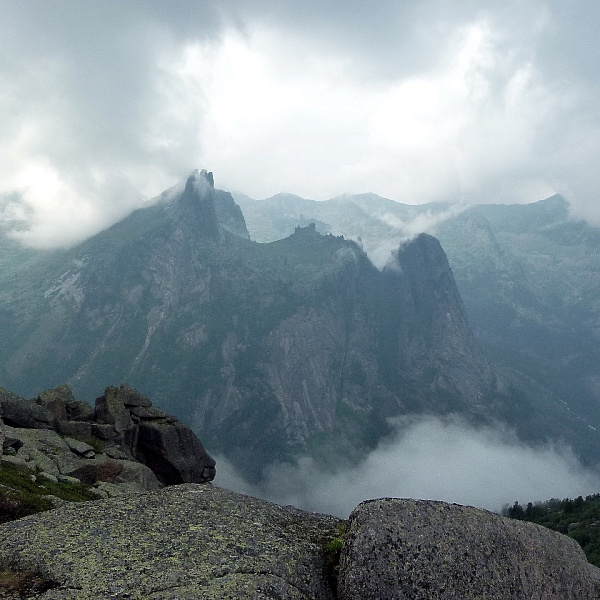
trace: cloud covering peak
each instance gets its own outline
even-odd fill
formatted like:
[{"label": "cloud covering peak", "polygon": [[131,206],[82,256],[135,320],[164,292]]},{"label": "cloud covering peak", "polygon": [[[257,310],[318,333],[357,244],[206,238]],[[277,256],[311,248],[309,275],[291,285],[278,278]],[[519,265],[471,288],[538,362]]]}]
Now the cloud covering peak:
[{"label": "cloud covering peak", "polygon": [[264,3],[236,0],[226,3],[142,0],[130,3],[5,1],[0,26],[0,149],[0,220],[31,245],[65,245],[101,229],[187,175],[195,165],[210,165],[222,186],[262,198],[284,190],[321,200],[345,192],[371,191],[407,203],[435,200],[529,202],[560,192],[570,201],[576,214],[600,223],[596,199],[600,174],[596,159],[600,147],[600,109],[597,104],[600,6],[588,0],[573,6],[557,0],[512,2],[403,2],[374,6],[353,0],[327,7],[316,1]]}]

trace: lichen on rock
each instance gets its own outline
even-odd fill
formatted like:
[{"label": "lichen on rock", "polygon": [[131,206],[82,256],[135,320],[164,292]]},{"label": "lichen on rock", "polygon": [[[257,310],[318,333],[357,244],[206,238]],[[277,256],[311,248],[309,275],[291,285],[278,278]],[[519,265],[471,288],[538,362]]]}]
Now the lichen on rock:
[{"label": "lichen on rock", "polygon": [[49,513],[42,513],[0,526],[0,569],[26,570],[42,574],[61,585],[41,596],[46,599],[127,597],[132,599],[201,598],[275,598],[295,600],[333,600],[334,596],[325,573],[322,551],[324,541],[336,535],[339,518],[307,513],[291,507],[285,507],[205,484],[184,484],[149,493],[61,507]]},{"label": "lichen on rock", "polygon": [[418,500],[381,499],[361,503],[351,514],[340,561],[338,596],[340,600],[440,600],[444,599],[477,600],[484,598],[488,600],[590,600],[596,597],[595,582],[599,571],[588,563],[582,550],[574,540],[545,528],[525,522],[510,520],[480,509],[441,502]]}]

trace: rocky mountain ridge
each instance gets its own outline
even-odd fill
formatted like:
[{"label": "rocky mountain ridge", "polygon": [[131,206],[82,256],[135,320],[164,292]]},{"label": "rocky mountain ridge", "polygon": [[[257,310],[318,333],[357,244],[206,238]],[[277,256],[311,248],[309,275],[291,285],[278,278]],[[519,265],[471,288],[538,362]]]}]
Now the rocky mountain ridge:
[{"label": "rocky mountain ridge", "polygon": [[249,479],[259,478],[264,465],[308,453],[323,461],[357,460],[389,432],[388,418],[411,413],[459,413],[474,420],[504,419],[513,400],[475,345],[446,257],[437,240],[425,234],[398,248],[382,272],[374,267],[359,245],[340,236],[320,235],[313,226],[296,229],[290,237],[267,245],[249,241],[243,216],[229,195],[214,188],[212,173],[194,172],[182,187],[169,190],[157,204],[135,212],[111,228],[68,251],[55,252],[0,278],[0,326],[8,333],[0,350],[0,381],[23,395],[34,393],[32,388],[66,381],[83,399],[105,386],[107,379],[127,381],[153,398],[160,407],[192,425],[212,452],[224,453]]},{"label": "rocky mountain ridge", "polygon": [[449,203],[405,205],[371,194],[348,195],[322,202],[281,194],[264,200],[254,200],[237,194],[252,238],[267,243],[286,236],[298,225],[314,222],[318,230],[324,233],[343,234],[358,241],[376,263],[382,265],[400,240],[412,238],[417,232],[427,231],[439,239],[448,259],[478,346],[505,381],[510,381],[519,393],[513,395],[515,402],[507,408],[522,437],[528,440],[546,438],[571,446],[585,463],[596,465],[600,459],[599,431],[600,427],[600,388],[597,375],[600,365],[597,349],[600,342],[600,229],[570,217],[568,203],[559,195],[529,204],[506,204],[466,206]]}]

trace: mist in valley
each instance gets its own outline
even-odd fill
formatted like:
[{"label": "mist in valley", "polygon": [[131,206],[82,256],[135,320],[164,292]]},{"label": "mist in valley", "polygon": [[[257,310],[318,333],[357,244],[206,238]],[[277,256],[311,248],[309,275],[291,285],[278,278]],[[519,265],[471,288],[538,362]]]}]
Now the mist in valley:
[{"label": "mist in valley", "polygon": [[458,417],[443,418],[427,416],[397,422],[394,434],[380,443],[365,459],[350,467],[334,472],[324,470],[312,458],[302,457],[294,464],[276,464],[268,468],[260,485],[249,484],[226,458],[217,456],[217,470],[216,485],[310,511],[332,514],[345,518],[363,500],[382,497],[394,497],[438,500],[474,506],[498,512],[507,504],[532,502],[597,493],[600,488],[600,473],[583,467],[569,448],[560,444],[547,444],[533,447],[520,441],[512,431],[501,425],[494,427],[474,427]]}]

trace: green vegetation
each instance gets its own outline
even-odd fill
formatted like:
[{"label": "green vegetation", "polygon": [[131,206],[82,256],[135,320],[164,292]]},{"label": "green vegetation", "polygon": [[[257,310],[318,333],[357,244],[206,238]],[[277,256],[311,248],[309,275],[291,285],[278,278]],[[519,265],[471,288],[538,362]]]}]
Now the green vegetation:
[{"label": "green vegetation", "polygon": [[0,523],[2,523],[21,518],[25,516],[53,508],[53,504],[47,496],[54,496],[63,500],[77,502],[98,499],[90,490],[89,486],[78,485],[70,483],[55,483],[49,480],[42,478],[32,481],[31,471],[3,462],[0,468]]},{"label": "green vegetation", "polygon": [[574,499],[551,499],[545,502],[528,503],[525,508],[516,501],[513,506],[503,508],[502,515],[510,518],[527,521],[539,524],[569,536],[577,541],[582,547],[590,563],[600,567],[600,494],[588,495],[585,499],[581,496]]},{"label": "green vegetation", "polygon": [[347,528],[347,522],[344,521],[338,525],[337,532],[337,536],[327,541],[323,548],[323,554],[327,577],[333,582],[337,583],[339,568],[340,555],[344,542],[344,538]]}]

